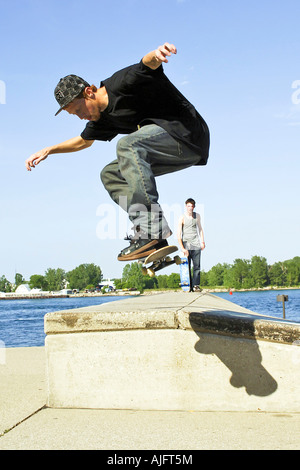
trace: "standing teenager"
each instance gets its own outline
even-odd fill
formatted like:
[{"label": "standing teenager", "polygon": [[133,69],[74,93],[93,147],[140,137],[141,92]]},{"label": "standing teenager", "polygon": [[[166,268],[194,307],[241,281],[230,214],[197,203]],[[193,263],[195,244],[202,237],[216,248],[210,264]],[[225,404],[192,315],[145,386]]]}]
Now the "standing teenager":
[{"label": "standing teenager", "polygon": [[185,205],[186,211],[179,221],[177,236],[179,245],[184,255],[188,258],[189,268],[191,268],[191,261],[193,264],[193,268],[192,289],[195,291],[201,291],[200,284],[200,270],[201,252],[205,247],[203,227],[202,228],[200,215],[194,211],[195,206],[196,204],[194,199],[190,198],[186,200]]}]

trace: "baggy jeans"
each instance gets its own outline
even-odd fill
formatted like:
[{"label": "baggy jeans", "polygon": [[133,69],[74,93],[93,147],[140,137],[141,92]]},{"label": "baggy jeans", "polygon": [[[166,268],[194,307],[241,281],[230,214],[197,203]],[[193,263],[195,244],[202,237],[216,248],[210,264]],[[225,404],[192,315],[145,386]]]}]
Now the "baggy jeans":
[{"label": "baggy jeans", "polygon": [[183,144],[178,142],[162,128],[154,124],[150,124],[120,139],[117,145],[117,159],[104,167],[101,173],[101,179],[112,200],[121,206],[129,214],[129,219],[133,222],[134,228],[144,234],[146,239],[165,238],[169,235],[170,229],[158,201],[159,196],[156,184],[155,177],[184,169],[199,162],[200,156]]}]

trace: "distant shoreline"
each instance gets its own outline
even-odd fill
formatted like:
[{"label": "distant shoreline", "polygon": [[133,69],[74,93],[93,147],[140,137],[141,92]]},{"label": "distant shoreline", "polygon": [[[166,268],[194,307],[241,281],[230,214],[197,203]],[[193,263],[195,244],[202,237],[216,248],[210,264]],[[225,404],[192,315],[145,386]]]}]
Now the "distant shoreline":
[{"label": "distant shoreline", "polygon": [[109,293],[104,294],[98,293],[93,293],[71,294],[25,294],[21,295],[8,293],[8,295],[4,296],[0,296],[0,300],[24,300],[47,299],[57,299],[70,298],[101,297],[108,297],[140,295],[139,291],[125,291],[127,292]]},{"label": "distant shoreline", "polygon": [[[275,287],[257,288],[243,289],[239,289],[231,288],[233,289],[223,288],[207,288],[203,287],[201,292],[204,293],[228,293],[233,292],[231,293],[240,292],[264,292],[271,291],[294,290],[300,290],[300,286],[295,286],[297,287]],[[155,289],[151,290],[145,290],[142,295],[147,295],[170,292],[179,292],[182,290],[179,288],[177,289],[169,289],[163,290],[165,289],[159,290]]]},{"label": "distant shoreline", "polygon": [[[156,289],[150,290],[145,290],[142,294],[138,291],[124,291],[101,294],[103,293],[91,293],[69,294],[25,294],[21,295],[9,293],[4,296],[0,296],[0,300],[24,300],[47,299],[79,298],[83,298],[87,297],[92,298],[101,297],[114,297],[129,296],[150,295],[163,293],[170,292],[183,292],[180,288],[176,289],[164,289],[160,290]],[[212,288],[203,288],[202,293],[224,293],[253,292],[279,291],[286,290],[300,290],[300,285],[295,287],[273,287],[244,289]]]}]

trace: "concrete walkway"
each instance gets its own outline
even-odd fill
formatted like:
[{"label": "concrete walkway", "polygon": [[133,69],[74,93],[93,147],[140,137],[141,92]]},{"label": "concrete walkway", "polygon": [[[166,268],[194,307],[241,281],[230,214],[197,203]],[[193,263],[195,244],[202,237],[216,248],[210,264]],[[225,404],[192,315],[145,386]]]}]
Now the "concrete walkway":
[{"label": "concrete walkway", "polygon": [[45,362],[45,348],[9,348],[1,352],[0,371],[0,450],[177,450],[239,450],[243,449],[258,450],[291,450],[300,448],[300,413],[224,412],[162,411],[60,409],[46,408]]}]

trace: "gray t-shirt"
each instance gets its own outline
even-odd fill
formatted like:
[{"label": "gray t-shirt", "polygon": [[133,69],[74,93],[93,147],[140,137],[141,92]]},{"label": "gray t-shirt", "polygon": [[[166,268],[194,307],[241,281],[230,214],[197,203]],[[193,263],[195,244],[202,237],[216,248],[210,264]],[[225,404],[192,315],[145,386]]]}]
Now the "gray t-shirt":
[{"label": "gray t-shirt", "polygon": [[184,247],[189,250],[196,250],[201,249],[201,245],[200,242],[197,227],[197,223],[196,214],[197,213],[193,212],[193,217],[191,218],[184,214],[184,223],[182,227],[182,239]]}]

